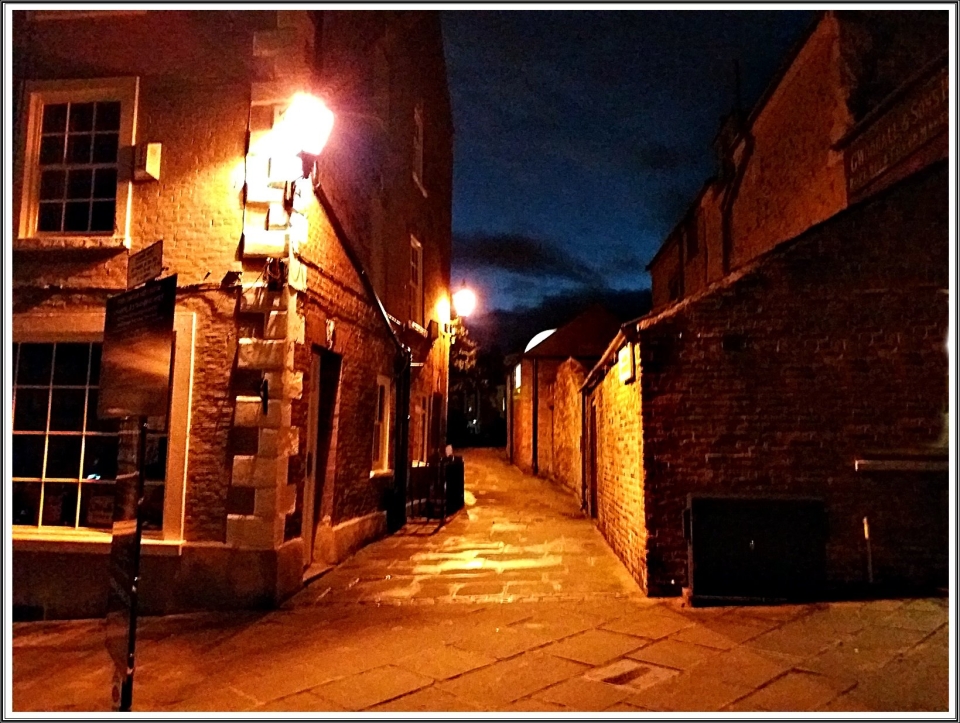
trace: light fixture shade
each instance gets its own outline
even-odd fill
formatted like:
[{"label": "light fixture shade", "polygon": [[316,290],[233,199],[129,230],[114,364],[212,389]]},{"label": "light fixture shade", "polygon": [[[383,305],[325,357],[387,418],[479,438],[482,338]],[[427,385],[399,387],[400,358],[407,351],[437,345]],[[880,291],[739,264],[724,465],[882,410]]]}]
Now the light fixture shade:
[{"label": "light fixture shade", "polygon": [[475,309],[477,301],[475,292],[465,287],[458,290],[453,296],[454,308],[458,317],[468,317]]}]

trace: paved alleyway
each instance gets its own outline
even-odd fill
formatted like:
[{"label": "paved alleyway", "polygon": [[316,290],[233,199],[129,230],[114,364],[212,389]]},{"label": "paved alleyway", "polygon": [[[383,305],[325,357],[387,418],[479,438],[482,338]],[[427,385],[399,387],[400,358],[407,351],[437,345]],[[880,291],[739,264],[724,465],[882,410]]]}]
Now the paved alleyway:
[{"label": "paved alleyway", "polygon": [[[467,489],[473,502],[442,529],[414,528],[370,546],[311,585],[279,610],[266,613],[204,614],[145,619],[140,625],[134,707],[138,711],[729,711],[947,711],[949,650],[946,599],[890,600],[800,606],[687,609],[676,600],[646,600],[587,519],[580,518],[576,504],[543,481],[521,475],[501,462],[496,452],[478,451],[466,455]],[[111,664],[104,649],[99,620],[62,623],[30,623],[14,625],[13,701],[15,710],[108,710]]]},{"label": "paved alleyway", "polygon": [[572,495],[562,494],[553,486],[521,472],[505,462],[501,451],[480,449],[465,454],[466,503],[463,511],[438,530],[439,523],[412,524],[399,534],[365,548],[296,598],[295,606],[320,602],[422,602],[506,602],[540,600],[573,600],[588,597],[640,595],[638,587],[589,520],[584,517]]}]

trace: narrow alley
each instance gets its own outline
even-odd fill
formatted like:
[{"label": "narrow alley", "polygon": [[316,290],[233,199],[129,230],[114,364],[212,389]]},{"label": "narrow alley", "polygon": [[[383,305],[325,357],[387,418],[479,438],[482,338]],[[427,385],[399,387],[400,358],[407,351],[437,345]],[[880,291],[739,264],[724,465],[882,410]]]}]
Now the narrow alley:
[{"label": "narrow alley", "polygon": [[[887,600],[773,607],[683,608],[678,599],[647,600],[573,500],[546,481],[521,474],[494,450],[465,453],[467,506],[441,528],[413,525],[364,549],[274,611],[183,615],[140,620],[133,711],[550,711],[851,711],[946,710],[948,702],[948,603],[946,599]],[[112,669],[99,620],[15,624],[13,644],[13,698],[16,711],[108,711]]]}]

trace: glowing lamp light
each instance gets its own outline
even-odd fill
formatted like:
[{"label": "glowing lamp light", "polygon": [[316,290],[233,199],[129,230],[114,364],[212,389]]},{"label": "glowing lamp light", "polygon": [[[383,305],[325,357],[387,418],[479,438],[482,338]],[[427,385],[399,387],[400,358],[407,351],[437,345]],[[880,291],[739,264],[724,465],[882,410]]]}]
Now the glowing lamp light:
[{"label": "glowing lamp light", "polygon": [[321,153],[332,131],[334,116],[321,99],[305,93],[297,93],[272,130],[271,137],[274,152],[281,155],[292,156],[302,155],[317,156]]},{"label": "glowing lamp light", "polygon": [[439,300],[437,304],[437,313],[438,321],[442,324],[449,324],[451,308],[449,299],[444,295]]},{"label": "glowing lamp light", "polygon": [[454,308],[458,317],[468,317],[475,309],[477,301],[475,293],[464,286],[454,294],[453,299]]}]

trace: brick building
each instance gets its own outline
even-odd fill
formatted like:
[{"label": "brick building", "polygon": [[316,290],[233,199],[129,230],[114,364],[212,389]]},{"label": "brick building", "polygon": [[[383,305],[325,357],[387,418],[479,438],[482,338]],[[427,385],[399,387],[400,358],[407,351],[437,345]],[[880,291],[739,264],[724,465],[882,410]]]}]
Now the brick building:
[{"label": "brick building", "polygon": [[[556,415],[554,393],[558,371],[567,359],[574,359],[588,369],[600,358],[609,339],[620,327],[619,319],[601,305],[594,305],[558,329],[544,331],[533,337],[512,370],[507,382],[509,392],[508,409],[508,453],[510,461],[525,472],[554,478],[559,472],[555,464],[555,450],[563,446],[560,456],[565,459],[569,457],[566,428],[571,418],[569,410],[565,408]],[[568,468],[568,462],[564,461],[561,468]]]},{"label": "brick building", "polygon": [[[947,473],[944,414],[947,407],[948,221],[946,13],[827,12],[819,14],[750,114],[732,112],[717,137],[719,175],[707,182],[651,263],[654,311],[622,328],[583,384],[583,490],[602,533],[649,595],[677,595],[685,585],[705,596],[706,572],[689,579],[689,560],[698,560],[698,522],[684,530],[684,511],[699,500],[721,500],[733,510],[756,503],[813,504],[823,511],[825,527],[788,541],[811,559],[811,579],[828,588],[864,585],[946,585],[948,552]],[[783,575],[790,526],[778,518],[738,517],[742,529],[733,529],[731,513],[717,545],[721,579]]]},{"label": "brick building", "polygon": [[[14,603],[29,614],[57,617],[101,614],[105,606],[113,483],[119,443],[116,424],[96,419],[96,402],[105,300],[125,288],[128,256],[162,238],[165,272],[179,275],[169,413],[150,422],[141,606],[149,612],[270,605],[299,588],[306,571],[334,562],[387,530],[387,511],[402,506],[406,463],[426,460],[444,441],[448,353],[452,124],[438,16],[430,12],[168,11],[25,11],[13,13],[15,103],[13,220],[13,507]],[[336,117],[321,156],[301,156],[292,107],[297,92],[322,98]],[[149,144],[160,151],[159,171],[136,164]]]}]

